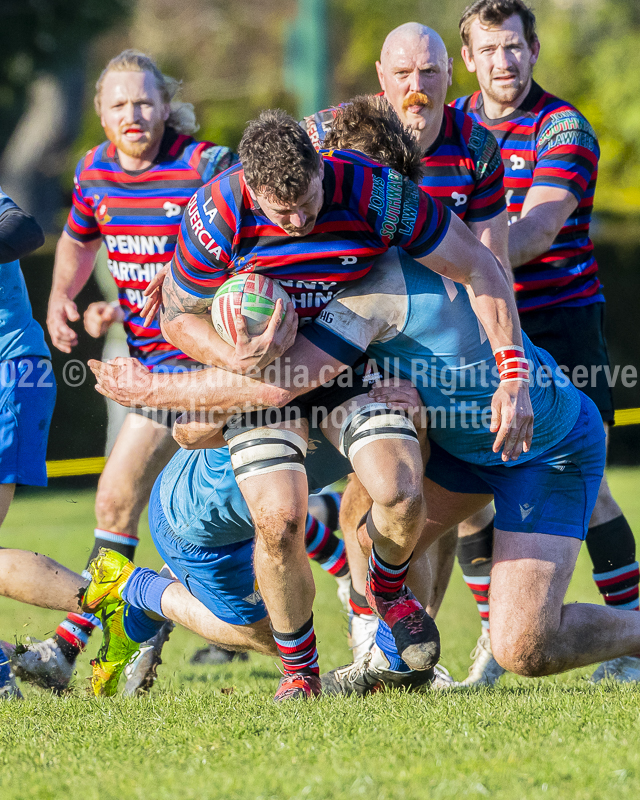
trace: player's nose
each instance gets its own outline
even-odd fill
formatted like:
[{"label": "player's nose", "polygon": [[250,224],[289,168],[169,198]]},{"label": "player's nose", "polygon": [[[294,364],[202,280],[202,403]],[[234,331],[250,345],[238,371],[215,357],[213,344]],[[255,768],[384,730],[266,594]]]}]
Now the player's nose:
[{"label": "player's nose", "polygon": [[303,228],[307,220],[307,215],[301,210],[291,215],[290,220],[293,225],[297,228]]},{"label": "player's nose", "polygon": [[410,76],[410,88],[409,86],[411,92],[422,92],[421,77],[421,72],[416,67],[413,71]]},{"label": "player's nose", "polygon": [[494,66],[501,69],[509,69],[511,65],[505,48],[501,46],[496,48],[494,55]]}]

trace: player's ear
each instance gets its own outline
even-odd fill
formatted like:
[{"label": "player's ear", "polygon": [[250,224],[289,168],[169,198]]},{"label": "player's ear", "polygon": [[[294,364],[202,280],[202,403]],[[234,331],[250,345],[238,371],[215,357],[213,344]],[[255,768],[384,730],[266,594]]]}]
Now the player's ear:
[{"label": "player's ear", "polygon": [[376,68],[379,81],[381,87],[384,93],[385,89],[384,80],[384,76],[382,66],[380,61],[376,61]]},{"label": "player's ear", "polygon": [[471,48],[465,45],[461,48],[461,54],[466,67],[468,71],[472,73],[476,71],[476,67],[475,65]]},{"label": "player's ear", "polygon": [[163,105],[163,120],[165,123],[168,119],[171,113],[171,104],[167,103]]},{"label": "player's ear", "polygon": [[540,48],[540,43],[538,38],[536,37],[533,43],[530,48],[531,53],[530,60],[530,64],[533,66],[537,61],[539,56]]},{"label": "player's ear", "polygon": [[448,77],[448,81],[447,86],[451,86],[452,84],[453,63],[453,59],[451,56],[448,60],[448,65],[447,69]]}]

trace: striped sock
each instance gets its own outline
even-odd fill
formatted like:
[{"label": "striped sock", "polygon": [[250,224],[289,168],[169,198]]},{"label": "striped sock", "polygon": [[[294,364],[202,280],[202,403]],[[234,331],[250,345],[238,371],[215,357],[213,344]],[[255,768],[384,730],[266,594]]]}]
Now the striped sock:
[{"label": "striped sock", "polygon": [[488,596],[490,587],[491,575],[483,576],[471,576],[463,575],[464,580],[471,591],[476,602],[480,616],[483,630],[489,630],[489,600]]},{"label": "striped sock", "polygon": [[101,627],[98,618],[88,613],[79,614],[71,612],[58,626],[53,637],[54,640],[67,660],[72,663],[80,652],[85,649],[91,634],[96,627]]},{"label": "striped sock", "polygon": [[489,602],[490,576],[492,564],[494,524],[493,520],[482,529],[476,533],[469,536],[459,537],[457,547],[457,555],[465,582],[471,591],[477,604],[483,630],[489,631]]},{"label": "striped sock", "polygon": [[309,558],[315,561],[326,571],[336,577],[341,577],[348,574],[349,568],[346,557],[344,541],[336,536],[330,528],[312,516],[308,514],[305,532],[305,547]]},{"label": "striped sock", "polygon": [[368,581],[373,594],[390,594],[399,592],[402,588],[410,565],[411,557],[399,565],[391,565],[384,561],[376,552],[375,545],[373,545],[369,561]]},{"label": "striped sock", "polygon": [[621,568],[605,572],[593,573],[593,578],[607,606],[628,610],[640,610],[639,595],[640,574],[639,563],[635,562]]},{"label": "striped sock", "polygon": [[94,546],[88,560],[87,565],[97,556],[100,548],[112,549],[123,555],[130,560],[134,559],[136,548],[139,542],[139,538],[135,535],[95,528],[94,531]]},{"label": "striped sock", "polygon": [[311,673],[319,675],[318,655],[316,645],[316,638],[313,625],[313,614],[310,619],[299,629],[291,633],[280,633],[271,628],[273,636],[277,646],[285,674],[289,675],[299,673]]},{"label": "striped sock", "polygon": [[354,588],[353,589],[353,583],[350,587],[350,594],[349,605],[352,612],[359,615],[373,615],[374,613],[367,602],[366,597],[357,592]]}]

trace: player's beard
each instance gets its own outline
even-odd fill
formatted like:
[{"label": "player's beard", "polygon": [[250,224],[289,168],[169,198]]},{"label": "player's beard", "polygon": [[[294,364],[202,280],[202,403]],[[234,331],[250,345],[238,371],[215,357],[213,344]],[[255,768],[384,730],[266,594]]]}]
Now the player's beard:
[{"label": "player's beard", "polygon": [[484,90],[490,99],[494,102],[505,106],[511,104],[519,98],[526,86],[531,75],[531,73],[524,75],[519,71],[512,73],[516,81],[509,86],[502,86],[491,80],[488,87]]},{"label": "player's beard", "polygon": [[148,135],[143,139],[133,142],[126,139],[124,132],[130,127],[129,125],[123,126],[121,130],[116,130],[107,126],[104,129],[108,139],[115,145],[117,149],[126,155],[133,158],[142,159],[149,153],[153,152],[159,144],[164,133],[165,125],[164,120],[157,120],[150,128],[146,127],[140,129]]}]

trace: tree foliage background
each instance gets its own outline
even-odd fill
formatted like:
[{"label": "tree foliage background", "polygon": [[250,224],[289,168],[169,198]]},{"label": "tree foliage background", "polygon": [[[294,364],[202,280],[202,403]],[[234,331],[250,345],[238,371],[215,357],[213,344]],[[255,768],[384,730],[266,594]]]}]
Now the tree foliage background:
[{"label": "tree foliage background", "polygon": [[[103,137],[91,105],[91,87],[107,59],[128,45],[153,53],[164,70],[184,80],[183,98],[195,103],[201,124],[201,135],[232,146],[238,143],[245,122],[266,106],[280,106],[296,113],[297,99],[288,89],[284,55],[288,36],[298,8],[297,0],[184,0],[83,0],[2,0],[3,24],[0,28],[0,153],[7,145],[39,76],[81,71],[85,91],[64,114],[74,119],[71,149],[67,137],[48,171],[65,173],[67,189],[76,157]],[[591,121],[601,139],[602,155],[598,194],[598,209],[640,211],[640,102],[640,4],[635,0],[538,0],[534,3],[543,50],[534,75],[544,87],[575,103]],[[329,55],[327,97],[333,103],[377,87],[374,64],[385,36],[394,26],[413,19],[438,29],[455,59],[454,80],[449,99],[474,90],[475,82],[462,65],[457,23],[465,3],[439,3],[429,0],[327,0],[326,25]]]}]

